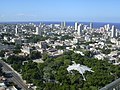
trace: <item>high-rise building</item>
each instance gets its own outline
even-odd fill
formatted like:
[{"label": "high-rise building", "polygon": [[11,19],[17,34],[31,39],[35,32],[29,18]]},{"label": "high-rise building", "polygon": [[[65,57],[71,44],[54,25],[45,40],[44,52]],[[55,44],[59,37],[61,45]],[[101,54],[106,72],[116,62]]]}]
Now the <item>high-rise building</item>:
[{"label": "high-rise building", "polygon": [[94,28],[93,27],[93,23],[90,23],[90,29]]},{"label": "high-rise building", "polygon": [[116,29],[116,37],[118,37],[118,29]]},{"label": "high-rise building", "polygon": [[64,27],[66,27],[66,22],[64,20]]},{"label": "high-rise building", "polygon": [[36,29],[36,35],[40,35],[41,37],[41,31],[40,27],[37,26]]},{"label": "high-rise building", "polygon": [[89,25],[84,25],[84,30],[87,30],[88,26]]},{"label": "high-rise building", "polygon": [[108,32],[110,29],[110,25],[108,24],[104,26],[105,30]]},{"label": "high-rise building", "polygon": [[66,22],[64,21],[65,22],[61,22],[61,28],[65,28],[66,26]]},{"label": "high-rise building", "polygon": [[79,24],[78,27],[78,32],[77,32],[80,37],[83,33],[84,25],[83,24]]},{"label": "high-rise building", "polygon": [[16,24],[15,30],[15,34],[18,34],[18,26]]},{"label": "high-rise building", "polygon": [[79,23],[75,22],[75,30],[78,30],[78,24]]},{"label": "high-rise building", "polygon": [[111,37],[114,38],[116,37],[116,33],[117,33],[115,26],[113,24],[111,31]]}]

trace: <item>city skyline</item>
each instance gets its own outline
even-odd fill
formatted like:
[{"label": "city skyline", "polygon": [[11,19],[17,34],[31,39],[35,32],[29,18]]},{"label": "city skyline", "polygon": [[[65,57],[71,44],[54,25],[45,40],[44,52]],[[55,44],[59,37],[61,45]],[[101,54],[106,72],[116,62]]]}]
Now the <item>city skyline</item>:
[{"label": "city skyline", "polygon": [[68,0],[57,0],[59,1],[53,0],[33,0],[30,1],[26,0],[27,1],[22,0],[18,1],[14,0],[11,1],[7,0],[3,0],[5,1],[1,1],[0,10],[0,22],[6,22],[10,21],[11,22],[16,21],[14,22],[21,21],[73,21],[90,22],[120,22],[120,13],[116,10],[119,8],[120,8],[119,4],[120,2],[119,0],[114,1],[110,0],[104,0],[106,1],[101,0],[99,1],[95,0],[89,1],[91,0],[84,0],[86,1],[80,0],[74,0],[76,1]]}]

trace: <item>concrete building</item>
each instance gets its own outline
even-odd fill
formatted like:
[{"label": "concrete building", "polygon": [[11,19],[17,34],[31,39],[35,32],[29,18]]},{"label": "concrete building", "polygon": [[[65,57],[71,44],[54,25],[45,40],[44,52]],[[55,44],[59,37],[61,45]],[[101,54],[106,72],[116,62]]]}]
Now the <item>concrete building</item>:
[{"label": "concrete building", "polygon": [[76,21],[75,26],[75,30],[78,30],[78,23]]},{"label": "concrete building", "polygon": [[41,32],[40,27],[37,26],[36,29],[36,33],[34,34],[39,35],[41,36]]},{"label": "concrete building", "polygon": [[30,54],[32,50],[33,49],[29,46],[22,46],[22,47],[21,51],[26,54]]},{"label": "concrete building", "polygon": [[45,49],[47,48],[47,43],[45,41],[44,41],[37,42],[37,45],[35,45],[40,47],[38,48]]},{"label": "concrete building", "polygon": [[77,32],[80,37],[83,33],[84,25],[83,24],[79,24],[78,27],[78,32]]},{"label": "concrete building", "polygon": [[111,31],[111,37],[114,38],[116,37],[117,30],[116,29],[114,25],[113,24]]},{"label": "concrete building", "polygon": [[66,22],[64,21],[65,22],[61,22],[61,28],[65,28],[66,26]]},{"label": "concrete building", "polygon": [[21,38],[15,38],[11,39],[11,43],[12,42],[16,44],[22,44],[22,42]]},{"label": "concrete building", "polygon": [[18,33],[18,26],[16,24],[15,31],[16,36]]},{"label": "concrete building", "polygon": [[94,28],[93,27],[93,23],[90,23],[90,29]]},{"label": "concrete building", "polygon": [[108,24],[106,25],[104,25],[105,30],[108,32],[110,29],[110,25]]},{"label": "concrete building", "polygon": [[75,44],[79,42],[78,38],[73,38],[73,44]]},{"label": "concrete building", "polygon": [[91,39],[90,35],[87,35],[84,37],[85,41],[90,42],[91,40]]}]

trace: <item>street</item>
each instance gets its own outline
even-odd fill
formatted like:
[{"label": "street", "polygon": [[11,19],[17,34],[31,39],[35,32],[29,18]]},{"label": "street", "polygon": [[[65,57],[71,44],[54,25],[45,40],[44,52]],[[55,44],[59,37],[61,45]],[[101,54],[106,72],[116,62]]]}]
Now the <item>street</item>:
[{"label": "street", "polygon": [[8,78],[8,81],[14,82],[17,86],[18,84],[18,87],[22,88],[19,90],[34,90],[32,89],[28,89],[27,85],[25,84],[21,78],[13,69],[8,66],[8,64],[1,60],[0,59],[0,63],[4,66],[2,67],[4,72],[10,72],[12,76],[11,78]]}]

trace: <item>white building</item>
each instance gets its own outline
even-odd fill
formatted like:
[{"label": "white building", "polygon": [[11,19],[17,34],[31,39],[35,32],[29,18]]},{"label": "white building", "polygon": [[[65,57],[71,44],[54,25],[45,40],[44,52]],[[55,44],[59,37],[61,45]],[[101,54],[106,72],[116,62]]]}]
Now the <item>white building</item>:
[{"label": "white building", "polygon": [[18,26],[16,24],[15,30],[15,34],[18,34]]},{"label": "white building", "polygon": [[15,38],[11,39],[11,43],[12,42],[16,44],[22,44],[22,42],[21,38]]},{"label": "white building", "polygon": [[118,45],[120,45],[120,41],[117,40],[116,45],[120,46]]},{"label": "white building", "polygon": [[6,36],[4,36],[4,40],[7,41],[8,41],[8,37]]},{"label": "white building", "polygon": [[37,26],[36,29],[36,33],[34,34],[39,35],[41,36],[41,32],[40,27]]},{"label": "white building", "polygon": [[64,21],[65,22],[61,22],[61,28],[67,27],[66,26],[66,22]]},{"label": "white building", "polygon": [[110,29],[110,25],[108,24],[106,25],[104,25],[104,29],[108,32]]},{"label": "white building", "polygon": [[118,29],[116,29],[116,36],[117,38],[119,34],[118,33]]},{"label": "white building", "polygon": [[88,35],[87,34],[84,38],[86,39],[84,40],[88,42],[91,41],[91,37]]},{"label": "white building", "polygon": [[78,23],[76,21],[75,26],[75,30],[78,30]]},{"label": "white building", "polygon": [[111,37],[113,38],[118,37],[116,35],[117,31],[114,25],[113,24],[111,31]]},{"label": "white building", "polygon": [[30,46],[22,46],[22,47],[21,51],[26,54],[30,54],[32,49]]},{"label": "white building", "polygon": [[105,56],[105,54],[98,54],[93,56],[95,57],[93,58],[97,58],[99,60],[104,60]]},{"label": "white building", "polygon": [[78,27],[78,32],[77,32],[80,37],[83,33],[84,25],[83,24],[79,24]]},{"label": "white building", "polygon": [[73,38],[73,44],[75,44],[79,42],[78,38]]},{"label": "white building", "polygon": [[117,44],[117,39],[113,38],[109,40],[111,41],[111,42],[115,44],[116,42]]},{"label": "white building", "polygon": [[93,27],[93,23],[90,23],[90,29],[94,28]]},{"label": "white building", "polygon": [[89,25],[84,25],[84,30],[87,30],[88,26]]},{"label": "white building", "polygon": [[79,51],[75,51],[73,52],[81,55],[81,56],[85,56],[85,54],[83,52]]}]

